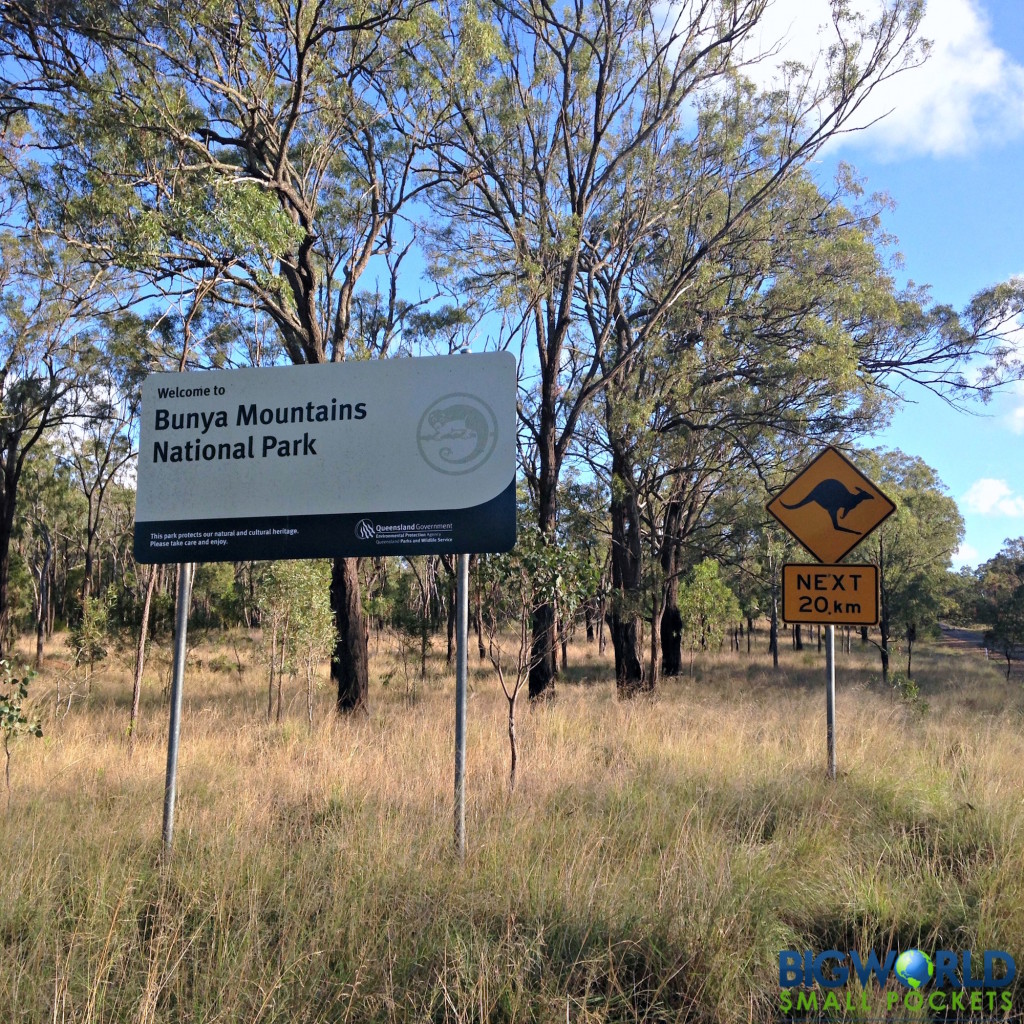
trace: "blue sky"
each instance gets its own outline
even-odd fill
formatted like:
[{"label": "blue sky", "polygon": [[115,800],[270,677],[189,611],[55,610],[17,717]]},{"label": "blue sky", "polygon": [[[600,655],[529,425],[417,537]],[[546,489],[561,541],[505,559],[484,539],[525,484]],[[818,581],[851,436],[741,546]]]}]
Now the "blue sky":
[{"label": "blue sky", "polygon": [[[886,191],[897,205],[883,217],[886,230],[897,237],[907,279],[932,286],[933,299],[961,308],[983,287],[1024,273],[1024,3],[1020,0],[928,0],[922,35],[932,42],[931,55],[923,66],[903,72],[872,96],[869,117],[891,111],[880,123],[848,137],[819,163],[820,174],[829,177],[836,158],[852,163],[865,181],[867,192]],[[890,428],[871,442],[919,456],[934,468],[958,503],[966,522],[966,537],[954,563],[975,565],[997,553],[1005,538],[1024,535],[1024,386],[1016,385],[972,415],[954,412],[940,400],[912,391]],[[819,0],[775,0],[770,28],[796,48],[814,38],[813,12]]]}]

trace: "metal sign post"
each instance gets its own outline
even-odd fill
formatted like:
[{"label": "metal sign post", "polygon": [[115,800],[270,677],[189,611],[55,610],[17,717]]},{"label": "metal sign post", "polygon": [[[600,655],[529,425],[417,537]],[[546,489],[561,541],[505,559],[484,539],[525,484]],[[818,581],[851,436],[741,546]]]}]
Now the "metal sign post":
[{"label": "metal sign post", "polygon": [[785,565],[783,572],[783,619],[790,623],[826,624],[827,776],[836,779],[834,625],[839,624],[869,625],[878,622],[878,579],[876,566],[845,566],[838,563],[896,510],[896,505],[841,452],[828,446],[767,504],[766,510],[810,553],[823,565]]},{"label": "metal sign post", "polygon": [[141,563],[180,564],[163,832],[165,854],[172,845],[188,609],[193,562],[306,558],[458,554],[455,845],[461,857],[465,848],[465,741],[468,611],[468,554],[511,550],[516,539],[516,359],[505,351],[472,355],[362,361],[326,365],[212,370],[189,375],[153,373],[143,383],[135,526],[135,559]]},{"label": "metal sign post", "polygon": [[188,615],[191,593],[192,563],[181,563],[179,567],[172,679],[171,684],[171,701],[162,834],[164,858],[168,857],[172,849],[176,792],[176,782],[182,708]]},{"label": "metal sign post", "polygon": [[455,776],[454,843],[457,856],[461,859],[465,856],[465,772],[468,653],[468,554],[458,555],[456,590],[456,687],[455,742]]},{"label": "metal sign post", "polygon": [[830,624],[826,626],[826,699],[828,778],[835,781],[837,770],[835,731],[835,647],[834,626]]}]

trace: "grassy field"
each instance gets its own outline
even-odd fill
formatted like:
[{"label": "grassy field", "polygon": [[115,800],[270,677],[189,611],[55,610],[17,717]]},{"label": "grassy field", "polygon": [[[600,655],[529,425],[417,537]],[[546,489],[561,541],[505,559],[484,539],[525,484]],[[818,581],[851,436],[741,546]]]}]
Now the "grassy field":
[{"label": "grassy field", "polygon": [[[1024,966],[1024,688],[976,653],[925,649],[915,659],[919,697],[904,700],[879,686],[877,654],[859,649],[838,659],[838,781],[825,780],[823,655],[786,650],[778,673],[762,651],[698,659],[694,678],[667,681],[655,701],[617,702],[608,657],[577,645],[555,702],[520,713],[521,755],[517,791],[508,793],[504,701],[494,679],[472,656],[468,743],[468,853],[464,864],[452,857],[453,680],[435,654],[426,680],[385,651],[373,659],[372,714],[348,722],[335,719],[327,685],[318,696],[316,725],[308,732],[299,682],[287,689],[283,722],[266,721],[266,679],[250,640],[195,650],[187,676],[174,857],[161,867],[159,845],[166,743],[167,652],[153,654],[134,758],[126,756],[130,669],[115,658],[98,666],[91,689],[54,708],[58,678],[65,696],[72,678],[58,650],[34,685],[46,736],[13,744],[10,799],[0,837],[0,1022],[55,1022],[630,1021],[768,1021],[778,1018],[778,950],[1006,949]],[[884,1017],[884,993],[874,992],[870,1009],[842,1010],[833,1019]],[[1013,999],[1024,1007],[1024,988],[1018,975]]]}]

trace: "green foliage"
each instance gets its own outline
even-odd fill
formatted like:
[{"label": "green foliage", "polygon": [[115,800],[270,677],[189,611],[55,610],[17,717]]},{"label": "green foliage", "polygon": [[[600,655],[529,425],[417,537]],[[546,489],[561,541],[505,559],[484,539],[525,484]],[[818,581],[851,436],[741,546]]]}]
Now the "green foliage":
[{"label": "green foliage", "polygon": [[69,629],[67,643],[75,655],[76,664],[87,663],[90,673],[94,662],[106,658],[109,635],[108,606],[102,598],[87,597],[82,606],[80,615],[75,623]]},{"label": "green foliage", "polygon": [[741,613],[739,604],[729,587],[720,577],[718,563],[711,559],[705,559],[691,570],[679,595],[679,609],[682,620],[684,632],[688,638],[690,649],[717,650],[723,643],[728,625],[739,620]]},{"label": "green foliage", "polygon": [[585,549],[564,545],[546,537],[534,524],[520,524],[515,549],[504,554],[483,556],[480,561],[479,576],[489,596],[489,613],[499,624],[517,620],[520,614],[549,603],[557,606],[564,622],[571,621],[584,601],[594,594],[599,584],[600,568],[592,554]]},{"label": "green foliage", "polygon": [[934,470],[918,458],[898,451],[881,451],[858,455],[858,466],[897,504],[897,510],[857,551],[857,557],[879,565],[882,631],[887,635],[911,632],[921,636],[933,631],[942,606],[942,598],[952,557],[963,536],[964,524],[954,499],[949,496]]},{"label": "green foliage", "polygon": [[923,699],[918,682],[902,671],[897,670],[890,674],[889,682],[894,692],[902,702],[922,714],[928,710],[928,703]]},{"label": "green foliage", "polygon": [[1021,576],[1023,580],[1012,592],[997,604],[992,628],[985,635],[985,644],[1005,657],[1007,664],[1007,678],[1009,678],[1011,667],[1011,660],[1024,654],[1024,566],[1022,566]]},{"label": "green foliage", "polygon": [[5,659],[0,661],[0,726],[5,742],[19,735],[27,734],[39,738],[43,735],[40,723],[28,717],[25,708],[25,702],[28,697],[28,685],[35,674],[23,669],[24,675],[18,676],[9,661]]},{"label": "green foliage", "polygon": [[999,607],[1007,602],[1016,588],[1024,581],[1024,537],[1013,540],[1008,539],[999,553],[978,568],[976,573],[977,581],[976,601],[977,617],[975,621],[989,623],[994,623]]},{"label": "green foliage", "polygon": [[224,628],[238,623],[241,611],[241,596],[233,564],[225,562],[199,564],[196,568],[193,579],[191,620],[194,625],[215,628]]},{"label": "green foliage", "polygon": [[26,712],[25,703],[28,697],[28,685],[33,675],[29,671],[20,676],[16,675],[9,661],[3,659],[0,663],[0,734],[2,734],[5,757],[5,775],[8,809],[10,805],[10,742],[20,735],[29,735],[40,739],[43,734],[40,722],[30,717]]},{"label": "green foliage", "polygon": [[328,658],[335,644],[336,633],[329,601],[330,561],[307,559],[275,561],[266,566],[257,585],[257,603],[263,627],[261,650],[273,676],[294,675],[302,671],[306,677],[309,715],[312,716],[311,697],[314,688],[316,668]]}]

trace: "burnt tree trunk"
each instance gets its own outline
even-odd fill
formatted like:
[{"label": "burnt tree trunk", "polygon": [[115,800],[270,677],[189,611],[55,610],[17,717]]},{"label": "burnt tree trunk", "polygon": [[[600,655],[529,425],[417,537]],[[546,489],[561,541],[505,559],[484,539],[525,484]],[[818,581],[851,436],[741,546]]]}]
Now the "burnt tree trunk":
[{"label": "burnt tree trunk", "polygon": [[681,543],[680,529],[683,516],[683,505],[679,500],[673,500],[668,503],[665,513],[661,559],[664,580],[663,591],[663,607],[659,625],[662,670],[665,676],[675,676],[681,673],[681,655],[682,621],[678,601]]},{"label": "burnt tree trunk", "polygon": [[[557,484],[559,468],[559,460],[556,446],[555,397],[553,381],[551,394],[547,395],[546,380],[542,384],[542,395],[538,451],[540,463],[538,485],[538,526],[544,538],[554,538],[556,523]],[[553,602],[545,602],[536,606],[532,614],[531,660],[528,685],[528,692],[531,700],[553,696],[557,677],[555,608]]]},{"label": "burnt tree trunk", "polygon": [[665,676],[678,676],[682,671],[681,655],[682,620],[676,601],[675,594],[669,599],[662,616],[660,630],[662,653],[662,669]]},{"label": "burnt tree trunk", "polygon": [[776,575],[773,573],[771,588],[771,609],[769,643],[769,649],[772,655],[774,669],[778,669],[779,665],[778,620],[778,588]]},{"label": "burnt tree trunk", "polygon": [[10,593],[11,542],[12,538],[15,500],[15,481],[7,479],[0,512],[0,658],[7,657],[11,630]]},{"label": "burnt tree trunk", "polygon": [[357,558],[337,558],[333,564],[330,591],[331,605],[337,631],[337,637],[331,662],[331,678],[337,685],[337,709],[339,713],[368,710],[368,652],[363,620]]},{"label": "burnt tree trunk", "polygon": [[628,462],[613,447],[612,464],[612,497],[610,505],[611,539],[612,597],[608,615],[608,624],[614,652],[617,690],[620,696],[630,697],[651,688],[643,665],[641,600],[642,588],[642,563],[639,512],[635,494],[630,486]]}]

